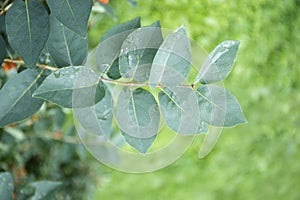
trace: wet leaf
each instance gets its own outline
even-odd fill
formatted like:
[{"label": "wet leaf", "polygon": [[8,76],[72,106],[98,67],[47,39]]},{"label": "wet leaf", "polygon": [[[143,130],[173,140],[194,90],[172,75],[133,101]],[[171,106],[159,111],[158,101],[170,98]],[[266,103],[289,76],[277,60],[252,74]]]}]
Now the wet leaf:
[{"label": "wet leaf", "polygon": [[104,97],[105,93],[105,88],[103,84],[100,80],[98,75],[96,74],[89,68],[81,66],[77,67],[72,66],[59,69],[48,76],[39,88],[34,92],[34,97],[41,98],[45,100],[49,101],[63,107],[70,108],[81,108],[95,105],[98,102]]},{"label": "wet leaf", "polygon": [[198,82],[205,84],[218,82],[225,79],[230,73],[232,69],[237,53],[240,42],[239,41],[235,41],[229,40],[230,41],[225,41],[218,45],[210,54],[206,60],[203,67],[200,69],[199,73],[196,78],[195,83]]},{"label": "wet leaf", "polygon": [[186,29],[182,26],[167,37],[159,48],[154,58],[150,74],[149,81],[151,89],[155,88],[157,85],[170,86],[172,87],[184,82],[189,74],[191,65],[191,51],[190,42],[186,34]]},{"label": "wet leaf", "polygon": [[137,18],[119,25],[113,27],[104,34],[99,45],[97,47],[96,53],[96,57],[97,67],[101,73],[107,72],[118,57],[120,52],[121,47],[123,42],[131,32],[140,27],[140,17],[137,17]]},{"label": "wet leaf", "polygon": [[151,26],[144,27],[137,29],[130,34],[123,43],[122,45],[119,62],[120,64],[120,74],[125,78],[133,79],[139,82],[143,82],[148,80],[149,78],[152,63],[158,49],[163,41],[162,33],[159,21],[155,21]]}]

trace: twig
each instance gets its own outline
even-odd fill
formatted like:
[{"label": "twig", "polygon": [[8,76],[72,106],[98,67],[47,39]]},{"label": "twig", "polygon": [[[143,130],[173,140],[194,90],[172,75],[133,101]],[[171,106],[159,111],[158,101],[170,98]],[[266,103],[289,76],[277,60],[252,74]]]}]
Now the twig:
[{"label": "twig", "polygon": [[[113,84],[118,85],[133,87],[147,87],[151,85],[148,83],[144,83],[128,82],[118,81],[105,78],[101,76],[100,79],[100,80],[104,82]],[[59,68],[38,63],[36,66],[53,71],[55,71],[59,69]],[[19,60],[5,59],[4,62],[8,62],[17,64],[21,65],[25,64],[23,60]],[[192,88],[192,89],[194,88],[194,84],[182,84],[184,85],[179,85],[176,87],[181,87]],[[155,87],[158,88],[163,88],[164,86],[159,84]]]},{"label": "twig", "polygon": [[[7,62],[16,64],[21,65],[25,65],[24,61],[23,60],[19,60],[5,59],[4,62]],[[42,68],[44,69],[48,69],[54,71],[60,69],[56,67],[55,67],[42,64],[39,64],[38,62],[37,66]]]},{"label": "twig", "polygon": [[6,11],[7,13],[7,11],[12,5],[12,3],[7,6],[6,6],[9,2],[11,0],[4,0],[6,1],[2,4],[1,9],[0,16],[4,14]]}]

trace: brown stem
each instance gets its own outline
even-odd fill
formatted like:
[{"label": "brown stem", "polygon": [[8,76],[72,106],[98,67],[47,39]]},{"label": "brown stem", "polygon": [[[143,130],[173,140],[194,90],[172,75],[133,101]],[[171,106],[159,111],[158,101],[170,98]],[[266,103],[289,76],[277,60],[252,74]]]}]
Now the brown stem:
[{"label": "brown stem", "polygon": [[[117,81],[109,79],[106,78],[101,76],[100,79],[102,81],[107,83],[111,83],[117,85],[127,86],[132,87],[146,87],[151,85],[148,83],[141,83],[129,82]],[[42,68],[54,71],[58,70],[59,68],[38,63],[37,66]],[[17,60],[5,59],[4,62],[8,62],[16,64],[25,64],[23,60]],[[178,87],[181,87],[194,88],[194,84],[187,84],[183,85],[179,85]],[[157,85],[156,88],[162,88],[165,86],[161,85]]]},{"label": "brown stem", "polygon": [[[56,67],[55,67],[42,64],[39,64],[38,62],[37,66],[42,68],[45,69],[51,70],[54,71],[60,69]],[[19,60],[5,59],[4,62],[15,63],[13,64],[23,65],[25,64],[23,60]]]},{"label": "brown stem", "polygon": [[11,7],[12,3],[7,6],[7,4],[8,4],[10,0],[4,0],[6,1],[2,4],[1,8],[0,17],[2,15]]}]

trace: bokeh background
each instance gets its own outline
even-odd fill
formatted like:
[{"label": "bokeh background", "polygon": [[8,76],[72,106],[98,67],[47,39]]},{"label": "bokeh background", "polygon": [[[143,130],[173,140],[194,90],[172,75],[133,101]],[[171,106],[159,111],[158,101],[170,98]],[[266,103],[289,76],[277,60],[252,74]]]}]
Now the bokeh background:
[{"label": "bokeh background", "polygon": [[[39,112],[31,118],[0,130],[0,172],[7,171],[13,173],[17,193],[18,188],[26,187],[29,182],[40,180],[59,181],[63,183],[57,194],[58,199],[85,199],[98,200],[102,199],[133,200],[137,199],[150,200],[156,199],[187,200],[213,200],[217,199],[240,200],[269,200],[300,200],[300,136],[299,132],[300,114],[300,0],[174,0],[137,0],[136,6],[133,0],[99,0],[103,3],[100,10],[93,12],[89,26],[89,46],[91,51],[98,43],[104,32],[113,26],[141,15],[143,25],[148,25],[156,20],[160,20],[162,27],[174,30],[184,24],[190,37],[208,52],[224,40],[240,40],[240,47],[236,63],[231,74],[224,82],[225,87],[236,96],[242,107],[248,123],[231,128],[224,129],[219,141],[211,153],[203,159],[198,159],[198,152],[203,140],[203,136],[199,136],[183,156],[170,166],[153,173],[141,174],[130,174],[117,171],[102,165],[91,156],[81,144],[77,136],[70,110],[62,109],[50,104],[45,104]],[[0,87],[4,85],[5,80],[16,73],[15,69],[0,68]]]}]

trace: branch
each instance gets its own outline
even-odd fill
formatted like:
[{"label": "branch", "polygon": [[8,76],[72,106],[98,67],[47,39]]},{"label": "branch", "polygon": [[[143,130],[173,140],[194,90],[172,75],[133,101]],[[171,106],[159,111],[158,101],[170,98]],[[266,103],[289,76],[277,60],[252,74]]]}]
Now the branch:
[{"label": "branch", "polygon": [[[41,68],[46,69],[53,71],[58,70],[59,68],[51,66],[45,65],[46,64],[41,64],[37,63],[39,64],[35,65]],[[4,62],[13,63],[19,65],[25,65],[24,61],[23,60],[19,60],[5,59]]]},{"label": "branch", "polygon": [[[100,80],[104,82],[113,84],[118,85],[133,87],[147,87],[151,85],[148,83],[143,83],[129,82],[117,81],[109,79],[106,78],[101,76],[100,79]],[[46,69],[53,71],[55,71],[59,69],[59,68],[38,63],[36,66],[41,68]],[[24,65],[25,64],[23,60],[17,60],[5,59],[4,62],[8,62],[20,65]],[[194,89],[194,84],[184,84],[182,85],[177,86],[179,87],[183,87],[190,88]],[[161,85],[157,85],[156,88],[162,88],[165,86]]]},{"label": "branch", "polygon": [[4,14],[6,11],[7,13],[7,11],[12,5],[12,3],[7,6],[6,6],[9,2],[11,0],[5,0],[5,1],[2,5],[1,7],[0,16]]}]

